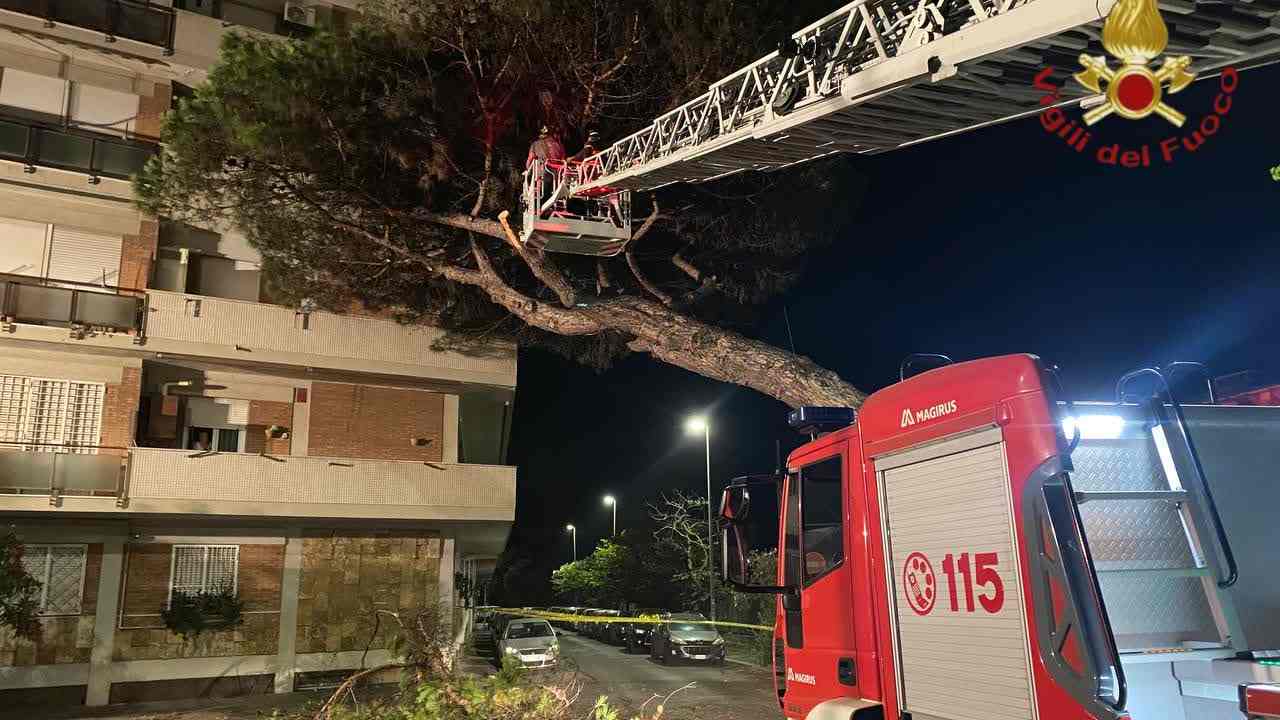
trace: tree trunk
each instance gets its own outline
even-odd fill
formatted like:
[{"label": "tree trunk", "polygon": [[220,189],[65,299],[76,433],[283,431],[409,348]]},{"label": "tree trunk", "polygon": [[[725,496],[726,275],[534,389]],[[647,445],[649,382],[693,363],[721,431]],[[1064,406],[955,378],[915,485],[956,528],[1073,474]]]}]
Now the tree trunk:
[{"label": "tree trunk", "polygon": [[667,306],[645,298],[626,296],[586,306],[560,307],[539,302],[520,293],[502,280],[479,245],[472,245],[480,270],[473,270],[451,266],[438,270],[447,278],[483,289],[490,298],[530,325],[557,334],[569,336],[592,335],[611,330],[632,336],[629,348],[706,377],[754,389],[793,407],[808,405],[858,408],[867,395],[829,370],[804,357],[683,314]]},{"label": "tree trunk", "polygon": [[859,407],[867,395],[831,371],[820,366],[808,358],[679,313],[658,303],[638,298],[624,298],[617,302],[584,309],[587,313],[596,316],[601,323],[635,336],[630,346],[633,350],[646,352],[657,359],[710,378],[751,388],[774,398],[794,408],[804,405]]}]

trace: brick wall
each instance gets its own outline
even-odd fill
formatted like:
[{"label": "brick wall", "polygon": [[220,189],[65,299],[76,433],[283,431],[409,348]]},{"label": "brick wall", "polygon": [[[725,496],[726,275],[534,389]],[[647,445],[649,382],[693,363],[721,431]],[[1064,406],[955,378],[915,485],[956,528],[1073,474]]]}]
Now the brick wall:
[{"label": "brick wall", "polygon": [[[314,456],[349,457],[392,460],[437,461],[442,460],[444,398],[441,394],[422,391],[318,382],[312,384],[310,421],[308,440],[308,454]],[[410,438],[427,438],[430,442],[424,447],[411,447]]]},{"label": "brick wall", "polygon": [[46,617],[41,620],[42,630],[41,636],[34,642],[15,638],[11,629],[0,626],[0,667],[78,663],[88,662],[93,643],[97,592],[102,560],[102,544],[89,544],[87,548],[81,611],[79,615]]},{"label": "brick wall", "polygon": [[238,627],[221,631],[208,631],[191,640],[185,640],[164,628],[159,612],[168,599],[171,565],[172,544],[149,543],[129,545],[124,590],[122,627],[116,631],[115,660],[127,660],[274,654],[278,648],[279,610],[284,553],[284,545],[239,545],[238,594],[244,602],[244,623]]},{"label": "brick wall", "polygon": [[342,651],[386,647],[394,633],[388,619],[376,624],[375,607],[395,611],[427,606],[439,599],[440,538],[423,535],[418,537],[351,537],[307,538],[303,541],[298,610],[297,651],[301,653]]},{"label": "brick wall", "polygon": [[172,103],[172,89],[170,85],[162,84],[156,84],[152,95],[139,97],[138,115],[135,121],[135,134],[144,139],[159,140],[164,114],[168,112]]},{"label": "brick wall", "polygon": [[122,371],[122,382],[117,384],[108,383],[105,388],[103,404],[103,414],[99,444],[111,447],[127,447],[133,443],[135,437],[136,419],[140,401],[141,379],[141,368],[125,367]]},{"label": "brick wall", "polygon": [[123,236],[118,282],[118,287],[142,290],[148,287],[158,244],[159,224],[155,219],[142,220],[139,233]]},{"label": "brick wall", "polygon": [[264,451],[271,455],[285,456],[291,453],[291,438],[280,438],[266,439],[265,431],[272,425],[278,425],[289,429],[292,435],[293,417],[293,403],[283,402],[251,400],[249,405],[247,433],[245,443],[245,452],[250,453],[259,453]]}]

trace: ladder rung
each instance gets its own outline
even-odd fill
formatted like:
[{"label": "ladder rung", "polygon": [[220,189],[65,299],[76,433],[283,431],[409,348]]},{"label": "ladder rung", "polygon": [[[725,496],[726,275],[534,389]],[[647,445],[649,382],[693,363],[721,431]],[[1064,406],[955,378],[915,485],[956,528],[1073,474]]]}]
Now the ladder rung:
[{"label": "ladder rung", "polygon": [[1189,494],[1185,491],[1163,490],[1151,490],[1149,491],[1079,491],[1075,493],[1077,503],[1100,500],[1106,501],[1119,500],[1165,500],[1178,502],[1189,500]]},{"label": "ladder rung", "polygon": [[1183,567],[1178,568],[1132,569],[1098,569],[1097,574],[1138,576],[1143,577],[1212,577],[1212,571],[1206,567]]}]

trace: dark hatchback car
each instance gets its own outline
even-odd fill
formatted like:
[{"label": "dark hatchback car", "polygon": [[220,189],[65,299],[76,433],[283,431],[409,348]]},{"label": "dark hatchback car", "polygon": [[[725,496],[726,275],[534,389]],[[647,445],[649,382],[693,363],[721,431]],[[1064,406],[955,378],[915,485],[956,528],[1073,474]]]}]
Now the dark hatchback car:
[{"label": "dark hatchback car", "polygon": [[648,649],[651,644],[652,633],[657,622],[642,622],[648,620],[657,621],[668,611],[652,608],[644,608],[631,613],[632,617],[637,617],[641,622],[630,622],[622,624],[617,628],[620,636],[620,644],[624,645],[627,653],[638,653]]}]

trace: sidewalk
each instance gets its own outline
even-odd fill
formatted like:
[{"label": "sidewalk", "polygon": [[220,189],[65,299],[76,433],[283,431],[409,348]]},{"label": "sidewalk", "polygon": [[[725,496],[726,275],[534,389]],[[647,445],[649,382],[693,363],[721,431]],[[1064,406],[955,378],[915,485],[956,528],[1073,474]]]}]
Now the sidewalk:
[{"label": "sidewalk", "polygon": [[[271,716],[276,709],[282,714],[298,713],[316,707],[328,697],[330,691],[321,690],[280,694],[270,694],[225,698],[202,698],[135,703],[97,707],[70,707],[62,709],[40,709],[38,717],[42,720],[78,720],[82,718],[100,720],[209,720],[256,720]],[[33,707],[0,711],[0,720],[30,720],[33,716]]]}]

